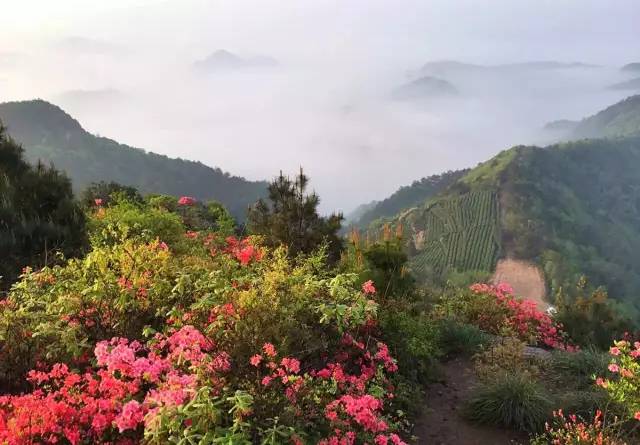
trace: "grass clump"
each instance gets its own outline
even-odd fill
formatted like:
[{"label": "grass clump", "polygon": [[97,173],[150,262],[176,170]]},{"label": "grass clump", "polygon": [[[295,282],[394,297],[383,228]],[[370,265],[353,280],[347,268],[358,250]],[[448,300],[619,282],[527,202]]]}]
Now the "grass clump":
[{"label": "grass clump", "polygon": [[464,355],[472,355],[485,346],[491,343],[492,337],[474,325],[459,322],[449,319],[440,321],[439,331],[440,335],[440,348],[444,355],[449,356],[461,354]]},{"label": "grass clump", "polygon": [[476,387],[467,404],[465,411],[466,416],[469,420],[483,424],[496,425],[511,429],[532,433],[541,431],[553,408],[553,403],[546,391],[528,375],[520,373],[510,374],[505,373],[501,377],[482,383]]}]

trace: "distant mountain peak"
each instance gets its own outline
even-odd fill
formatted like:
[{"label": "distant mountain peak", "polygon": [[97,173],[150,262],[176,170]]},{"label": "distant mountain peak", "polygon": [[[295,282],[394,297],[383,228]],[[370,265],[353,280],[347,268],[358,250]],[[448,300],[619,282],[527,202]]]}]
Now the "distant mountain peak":
[{"label": "distant mountain peak", "polygon": [[399,100],[420,100],[441,98],[455,96],[459,93],[456,87],[448,81],[440,78],[429,76],[424,76],[403,85],[394,90],[393,95],[394,99]]},{"label": "distant mountain peak", "polygon": [[274,59],[270,57],[264,56],[242,57],[225,49],[218,49],[203,59],[194,63],[194,66],[199,69],[208,70],[240,69],[244,68],[267,67],[277,66],[278,62]]},{"label": "distant mountain peak", "polygon": [[630,63],[626,65],[621,68],[622,71],[633,72],[640,72],[640,62],[636,62],[634,63]]}]

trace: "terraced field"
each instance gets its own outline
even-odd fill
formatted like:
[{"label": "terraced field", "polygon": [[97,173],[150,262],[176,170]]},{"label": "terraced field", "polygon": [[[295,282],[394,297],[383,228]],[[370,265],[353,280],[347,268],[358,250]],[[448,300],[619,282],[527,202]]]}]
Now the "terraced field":
[{"label": "terraced field", "polygon": [[498,222],[498,202],[496,193],[489,191],[476,191],[457,197],[435,202],[420,210],[416,210],[409,217],[409,225],[415,240],[415,234],[420,233],[421,244],[416,246],[416,253],[412,257],[410,263],[412,269],[418,275],[428,272],[442,273],[449,270],[465,271],[472,270],[493,271],[500,247],[500,241]]}]

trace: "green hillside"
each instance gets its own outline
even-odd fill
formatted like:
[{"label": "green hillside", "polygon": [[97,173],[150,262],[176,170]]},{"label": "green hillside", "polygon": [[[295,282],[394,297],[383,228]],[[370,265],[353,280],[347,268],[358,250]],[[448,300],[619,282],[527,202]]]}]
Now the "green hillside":
[{"label": "green hillside", "polygon": [[383,218],[390,218],[404,209],[419,206],[426,200],[447,188],[465,174],[469,170],[460,170],[456,171],[450,171],[437,175],[422,178],[418,181],[414,181],[411,185],[401,187],[390,196],[381,201],[363,205],[353,212],[349,219],[361,228],[367,228],[373,221]]},{"label": "green hillside", "polygon": [[134,186],[144,193],[161,193],[179,196],[188,195],[203,200],[216,200],[226,206],[235,217],[244,218],[247,206],[266,194],[266,183],[248,181],[240,177],[233,176],[217,168],[211,168],[199,162],[171,158],[118,143],[110,139],[93,135],[84,130],[78,122],[58,107],[41,100],[0,104],[0,120],[7,128],[9,134],[23,145],[27,159],[33,163],[40,159],[46,163],[53,163],[57,168],[66,172],[72,180],[76,192],[92,182],[103,180]]},{"label": "green hillside", "polygon": [[640,192],[640,137],[583,140],[553,145],[545,148],[520,146],[507,150],[470,171],[447,189],[420,207],[402,212],[394,219],[394,223],[402,223],[412,268],[421,278],[444,277],[448,272],[493,271],[497,259],[505,257],[529,260],[541,266],[551,290],[573,287],[581,275],[586,275],[592,284],[605,286],[614,297],[636,301],[640,293]]},{"label": "green hillside", "polygon": [[635,95],[615,104],[596,114],[581,121],[573,130],[569,139],[592,138],[597,138],[617,136],[629,136],[640,135],[640,95]]},{"label": "green hillside", "polygon": [[614,296],[636,298],[640,295],[640,223],[640,137],[577,141],[544,148],[528,147],[519,149],[514,159],[505,172],[501,185],[503,255],[535,260],[542,266],[550,286],[555,289],[575,283],[580,274],[586,274],[593,283],[605,285]]}]

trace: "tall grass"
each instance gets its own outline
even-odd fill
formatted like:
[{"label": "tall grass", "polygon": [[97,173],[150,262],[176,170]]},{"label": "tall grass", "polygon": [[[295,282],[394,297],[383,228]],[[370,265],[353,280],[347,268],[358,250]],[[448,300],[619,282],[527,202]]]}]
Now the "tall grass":
[{"label": "tall grass", "polygon": [[482,384],[475,388],[465,408],[466,417],[477,423],[494,425],[516,430],[533,433],[541,431],[546,421],[552,413],[553,403],[546,391],[528,375],[519,373],[511,374],[504,373],[500,378]]}]

